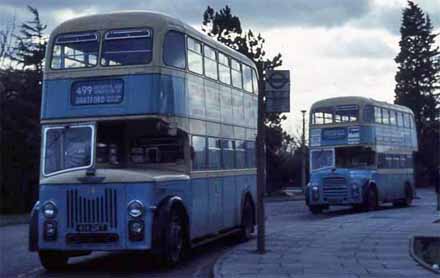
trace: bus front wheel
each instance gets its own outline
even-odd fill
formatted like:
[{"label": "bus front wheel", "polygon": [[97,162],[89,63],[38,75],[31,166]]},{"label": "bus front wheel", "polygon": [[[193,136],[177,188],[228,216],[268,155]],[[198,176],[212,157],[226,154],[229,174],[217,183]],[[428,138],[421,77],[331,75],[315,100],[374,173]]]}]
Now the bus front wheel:
[{"label": "bus front wheel", "polygon": [[174,208],[172,209],[170,214],[169,221],[167,224],[165,239],[166,237],[165,248],[164,253],[161,259],[161,265],[168,267],[172,267],[178,264],[184,256],[184,253],[187,246],[185,239],[185,228],[183,220],[180,211]]},{"label": "bus front wheel", "polygon": [[377,209],[378,205],[378,198],[377,193],[374,187],[370,187],[367,192],[366,195],[364,206],[365,211],[372,211]]},{"label": "bus front wheel", "polygon": [[66,267],[68,262],[68,256],[67,256],[61,252],[53,251],[40,251],[38,252],[40,260],[40,261],[43,266],[45,269],[50,271],[55,270],[60,270]]},{"label": "bus front wheel", "polygon": [[408,184],[405,185],[405,190],[404,195],[405,195],[404,199],[393,202],[393,205],[396,207],[407,207],[411,206],[414,196],[413,190],[411,186]]}]

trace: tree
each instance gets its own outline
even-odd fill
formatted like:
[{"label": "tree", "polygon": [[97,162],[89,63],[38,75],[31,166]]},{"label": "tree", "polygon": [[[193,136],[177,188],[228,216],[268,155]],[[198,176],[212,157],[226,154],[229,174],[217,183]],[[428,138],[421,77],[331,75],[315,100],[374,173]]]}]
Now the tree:
[{"label": "tree", "polygon": [[395,89],[395,103],[410,107],[414,113],[417,130],[417,136],[419,143],[419,150],[416,156],[416,179],[418,184],[425,183],[433,183],[438,177],[439,166],[440,162],[439,154],[440,136],[440,97],[438,93],[440,77],[440,55],[439,48],[435,46],[435,39],[438,34],[433,34],[433,28],[429,15],[425,15],[420,7],[411,1],[408,1],[408,6],[403,10],[402,23],[400,30],[401,35],[400,46],[400,51],[395,60],[398,65],[398,70],[395,77],[397,83]]},{"label": "tree", "polygon": [[[209,36],[229,47],[243,54],[255,62],[260,75],[266,71],[276,68],[282,65],[281,53],[270,59],[266,57],[266,53],[264,49],[265,40],[260,33],[256,34],[250,30],[246,32],[243,31],[240,20],[237,16],[233,15],[229,6],[217,11],[208,6],[203,15],[203,23],[202,30]],[[266,131],[267,164],[268,180],[274,179],[276,170],[281,162],[280,159],[279,151],[283,144],[291,142],[292,138],[283,130],[281,123],[288,118],[278,113],[267,114],[265,119]]]},{"label": "tree", "polygon": [[30,68],[35,70],[38,72],[42,72],[43,62],[46,46],[47,41],[44,35],[44,31],[47,27],[47,25],[41,23],[39,14],[38,10],[30,6],[27,6],[29,11],[33,14],[33,20],[28,21],[22,24],[20,28],[20,34],[15,36],[17,43],[12,54],[10,55],[10,59],[22,65],[23,69],[26,68]]},{"label": "tree", "polygon": [[13,45],[14,41],[13,38],[15,31],[16,24],[15,17],[14,15],[6,24],[5,23],[3,30],[0,30],[0,70],[6,68],[11,65],[10,64],[10,58],[9,58],[13,49]]},{"label": "tree", "polygon": [[[0,108],[1,146],[0,153],[1,157],[0,170],[0,210],[4,212],[22,212],[30,209],[35,198],[38,186],[40,141],[40,130],[39,121],[42,85],[42,71],[46,40],[42,33],[46,27],[40,22],[38,10],[28,7],[34,18],[21,25],[19,34],[8,33],[7,39],[15,38],[11,47],[6,47],[9,60],[16,61],[6,69],[0,69]],[[5,45],[10,45],[7,40]]]}]

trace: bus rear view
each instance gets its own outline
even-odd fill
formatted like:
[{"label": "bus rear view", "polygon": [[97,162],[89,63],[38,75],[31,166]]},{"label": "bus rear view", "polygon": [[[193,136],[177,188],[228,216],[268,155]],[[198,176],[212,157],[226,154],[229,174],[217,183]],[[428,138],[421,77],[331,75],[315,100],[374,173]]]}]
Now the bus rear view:
[{"label": "bus rear view", "polygon": [[415,194],[412,168],[413,152],[417,150],[416,132],[412,113],[408,108],[359,97],[341,97],[319,101],[312,106],[310,123],[310,180],[306,192],[306,202],[312,213],[319,213],[333,205],[351,205],[357,209],[374,210],[380,203],[391,202],[397,206],[409,206]]}]

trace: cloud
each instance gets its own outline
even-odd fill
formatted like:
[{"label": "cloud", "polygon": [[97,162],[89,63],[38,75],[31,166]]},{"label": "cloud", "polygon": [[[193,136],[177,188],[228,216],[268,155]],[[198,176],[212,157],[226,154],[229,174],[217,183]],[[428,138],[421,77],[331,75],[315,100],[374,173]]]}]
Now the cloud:
[{"label": "cloud", "polygon": [[333,35],[327,46],[323,48],[323,55],[340,59],[362,58],[371,59],[380,59],[394,57],[398,52],[397,38],[381,30],[363,30],[362,32],[358,29],[345,27],[338,29],[338,32],[334,32],[330,31]]},{"label": "cloud", "polygon": [[203,13],[209,4],[216,9],[220,9],[227,5],[231,7],[234,14],[238,15],[246,26],[259,27],[283,27],[292,25],[299,26],[320,26],[333,27],[342,25],[351,19],[360,17],[367,13],[369,7],[368,0],[331,0],[321,1],[299,0],[246,1],[242,0],[233,2],[220,0],[210,3],[202,0],[170,1],[156,0],[144,1],[132,0],[118,1],[96,0],[92,2],[83,0],[68,2],[51,0],[47,1],[39,0],[30,1],[16,0],[3,0],[0,6],[0,16],[5,15],[3,8],[14,9],[22,9],[29,4],[39,9],[43,20],[48,20],[50,30],[60,21],[59,11],[70,10],[77,14],[83,14],[91,10],[103,12],[132,9],[144,9],[160,11],[181,18],[191,24],[201,24]]},{"label": "cloud", "polygon": [[[407,7],[407,0],[389,0],[385,1],[381,0],[370,0],[370,7],[368,13],[361,17],[352,19],[347,23],[354,27],[365,29],[383,29],[393,34],[399,34],[402,16],[402,10]],[[440,0],[419,0],[415,1],[424,12],[424,13],[429,15],[435,28],[440,28]]]}]

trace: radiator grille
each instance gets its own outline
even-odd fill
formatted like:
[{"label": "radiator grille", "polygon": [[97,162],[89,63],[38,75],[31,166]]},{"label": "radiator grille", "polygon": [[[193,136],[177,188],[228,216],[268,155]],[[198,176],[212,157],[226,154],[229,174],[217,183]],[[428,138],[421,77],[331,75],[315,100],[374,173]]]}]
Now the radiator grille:
[{"label": "radiator grille", "polygon": [[114,189],[110,189],[106,188],[99,193],[95,193],[93,197],[87,196],[81,190],[75,189],[67,191],[66,201],[67,205],[67,228],[74,228],[76,224],[106,224],[111,228],[117,228],[117,191]]},{"label": "radiator grille", "polygon": [[340,199],[347,198],[348,196],[348,189],[346,181],[347,180],[343,177],[326,177],[325,179],[324,177],[323,188],[324,198],[331,199]]}]

